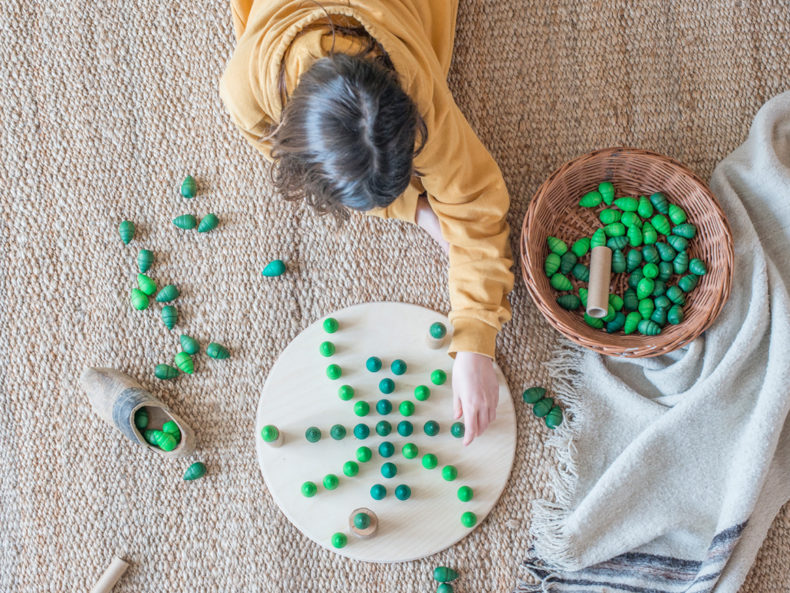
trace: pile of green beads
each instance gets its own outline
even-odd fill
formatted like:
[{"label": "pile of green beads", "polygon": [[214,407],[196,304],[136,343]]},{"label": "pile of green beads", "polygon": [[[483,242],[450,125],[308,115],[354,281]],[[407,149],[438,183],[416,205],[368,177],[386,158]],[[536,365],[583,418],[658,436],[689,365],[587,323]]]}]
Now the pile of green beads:
[{"label": "pile of green beads", "polygon": [[533,405],[533,413],[538,417],[543,418],[545,423],[550,429],[554,429],[562,423],[563,417],[562,409],[558,406],[554,404],[554,400],[550,397],[546,397],[546,388],[534,386],[525,390],[522,396],[524,402]]},{"label": "pile of green beads", "polygon": [[[610,182],[599,184],[598,190],[589,192],[581,198],[579,205],[586,208],[595,208],[602,204],[606,206],[597,213],[602,225],[589,237],[580,238],[569,247],[565,242],[555,236],[547,239],[549,253],[544,262],[544,270],[553,288],[561,293],[556,300],[561,307],[571,312],[586,307],[587,290],[583,285],[589,281],[589,266],[582,261],[594,247],[605,245],[612,250],[612,274],[628,274],[623,295],[610,294],[608,315],[598,319],[583,315],[589,326],[611,333],[622,332],[627,335],[637,332],[647,336],[659,335],[666,324],[677,325],[684,320],[683,308],[687,295],[695,289],[701,277],[708,272],[703,261],[689,256],[689,243],[697,234],[697,227],[687,221],[687,214],[680,206],[670,203],[663,193],[657,192],[649,196],[614,198],[614,188]],[[576,295],[571,277],[576,279],[579,287]]]}]

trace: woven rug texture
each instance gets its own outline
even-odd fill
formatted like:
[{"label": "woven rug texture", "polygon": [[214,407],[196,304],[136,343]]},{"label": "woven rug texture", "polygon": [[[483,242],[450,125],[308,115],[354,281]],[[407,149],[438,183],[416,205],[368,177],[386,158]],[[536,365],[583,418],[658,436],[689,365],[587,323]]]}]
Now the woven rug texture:
[{"label": "woven rug texture", "polygon": [[[424,561],[382,566],[351,562],[321,548],[292,527],[267,493],[254,453],[254,418],[261,387],[278,354],[306,325],[337,308],[375,300],[405,301],[448,312],[446,258],[419,228],[358,216],[340,228],[303,206],[282,202],[269,189],[266,164],[231,125],[217,94],[218,80],[234,46],[228,3],[214,0],[175,3],[144,0],[46,2],[7,0],[0,3],[0,438],[0,592],[80,591],[88,589],[116,553],[133,564],[114,592],[432,591],[431,569],[440,563],[460,570],[457,592],[508,591],[525,574],[519,565],[529,544],[530,500],[546,496],[555,458],[544,446],[548,430],[517,397],[526,386],[553,384],[542,364],[563,341],[534,307],[518,274],[512,301],[514,317],[498,340],[499,361],[519,402],[517,458],[508,487],[485,523],[456,546]],[[707,180],[715,164],[741,143],[760,104],[789,86],[790,75],[790,5],[784,1],[685,1],[461,0],[451,84],[460,107],[500,165],[511,193],[514,252],[528,202],[543,180],[563,162],[593,149],[614,145],[636,146],[673,156]],[[196,430],[199,451],[189,460],[169,461],[130,444],[93,414],[77,380],[84,365],[114,367],[136,376]],[[775,521],[742,590],[746,593],[790,591],[790,507],[786,506]],[[155,307],[139,313],[128,304],[140,247],[156,253],[151,275],[160,284],[178,284],[180,323],[167,332]],[[153,378],[155,364],[172,361],[181,332],[229,346],[233,356],[225,362],[199,357],[195,374],[164,383]],[[222,225],[209,235],[179,231],[169,221],[186,212],[218,214]],[[288,261],[290,273],[274,281],[261,278],[263,264],[276,257]],[[186,465],[199,458],[207,464],[210,475],[194,484],[180,480]],[[178,195],[179,182],[190,172],[199,180],[199,196],[188,203]],[[120,243],[117,228],[121,219],[134,220],[139,231],[130,246]]]}]

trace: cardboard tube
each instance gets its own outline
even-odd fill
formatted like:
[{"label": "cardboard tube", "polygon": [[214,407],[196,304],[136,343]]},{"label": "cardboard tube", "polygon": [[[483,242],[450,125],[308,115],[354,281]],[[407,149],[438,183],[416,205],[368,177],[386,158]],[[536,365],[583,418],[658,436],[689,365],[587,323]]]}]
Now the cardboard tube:
[{"label": "cardboard tube", "polygon": [[589,316],[595,318],[601,318],[606,316],[608,312],[609,302],[609,290],[611,275],[611,266],[612,250],[605,246],[598,246],[593,249],[591,255],[589,286],[587,300],[587,306],[586,311]]},{"label": "cardboard tube", "polygon": [[127,562],[117,557],[114,557],[111,563],[101,576],[100,578],[90,591],[90,593],[108,593],[122,576],[129,566]]}]

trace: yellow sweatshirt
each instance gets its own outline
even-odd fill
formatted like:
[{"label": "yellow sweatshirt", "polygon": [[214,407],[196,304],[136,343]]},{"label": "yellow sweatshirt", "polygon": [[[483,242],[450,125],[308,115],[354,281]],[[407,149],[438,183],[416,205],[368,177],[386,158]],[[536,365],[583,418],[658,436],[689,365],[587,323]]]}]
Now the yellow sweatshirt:
[{"label": "yellow sweatshirt", "polygon": [[[430,205],[439,219],[442,233],[449,244],[449,286],[453,332],[449,352],[468,351],[494,357],[496,334],[511,316],[507,296],[513,286],[512,263],[506,215],[510,200],[500,170],[455,103],[446,82],[452,54],[458,0],[318,0],[320,6],[310,0],[230,0],[238,43],[220,83],[220,95],[233,121],[249,141],[270,159],[270,145],[263,138],[272,124],[279,121],[282,109],[279,87],[280,68],[284,62],[286,87],[291,94],[303,72],[317,59],[328,54],[333,41],[325,18],[328,11],[337,24],[360,25],[385,49],[395,67],[402,86],[415,103],[428,128],[427,143],[413,165],[422,174],[389,207],[368,212],[373,215],[414,222],[418,196],[425,188]],[[336,35],[335,52],[357,53],[359,47],[356,38]]]}]

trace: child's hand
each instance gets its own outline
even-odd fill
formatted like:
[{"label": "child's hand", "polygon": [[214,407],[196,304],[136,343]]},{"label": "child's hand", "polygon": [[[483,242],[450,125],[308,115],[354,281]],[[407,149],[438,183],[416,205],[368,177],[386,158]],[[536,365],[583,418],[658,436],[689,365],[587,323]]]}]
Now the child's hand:
[{"label": "child's hand", "polygon": [[452,377],[454,408],[454,416],[456,420],[463,416],[465,427],[464,445],[468,445],[477,436],[483,433],[490,423],[494,421],[499,398],[499,384],[495,373],[492,359],[481,354],[468,352],[457,352],[452,373]]}]

